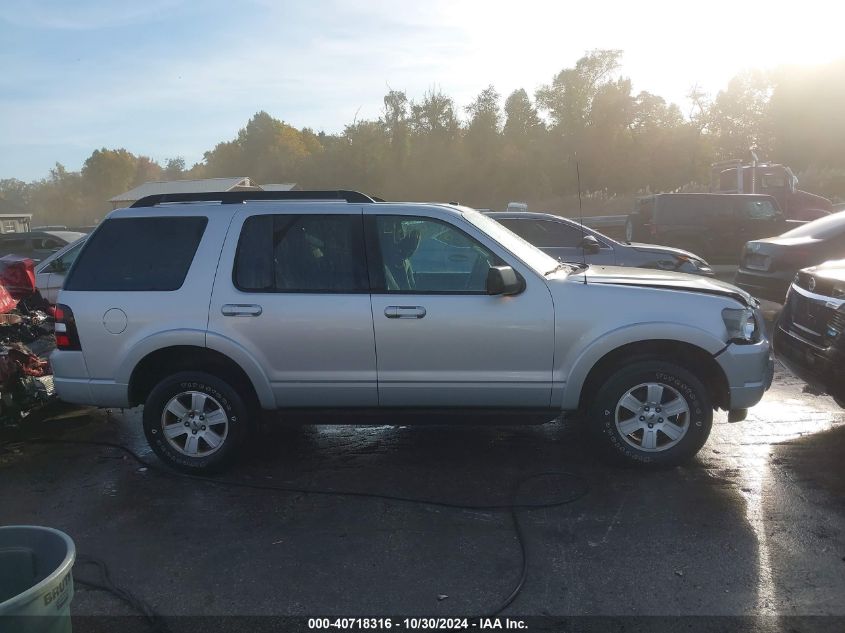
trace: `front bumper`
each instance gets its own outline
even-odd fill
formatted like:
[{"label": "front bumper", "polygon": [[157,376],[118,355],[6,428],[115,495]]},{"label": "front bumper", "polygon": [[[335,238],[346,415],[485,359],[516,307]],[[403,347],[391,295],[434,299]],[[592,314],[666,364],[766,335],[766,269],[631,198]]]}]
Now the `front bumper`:
[{"label": "front bumper", "polygon": [[741,344],[731,343],[720,353],[714,357],[722,369],[727,380],[729,392],[728,410],[751,408],[759,402],[772,383],[774,371],[774,362],[771,356],[771,346],[767,339],[753,344]]},{"label": "front bumper", "polygon": [[753,271],[743,268],[739,268],[735,276],[734,284],[758,299],[763,299],[779,303],[784,303],[787,292],[794,276],[794,271],[764,272]]},{"label": "front bumper", "polygon": [[779,322],[775,327],[773,340],[775,355],[791,372],[816,389],[845,400],[845,350],[840,350],[834,347],[824,348],[803,339],[797,335],[783,329]]}]

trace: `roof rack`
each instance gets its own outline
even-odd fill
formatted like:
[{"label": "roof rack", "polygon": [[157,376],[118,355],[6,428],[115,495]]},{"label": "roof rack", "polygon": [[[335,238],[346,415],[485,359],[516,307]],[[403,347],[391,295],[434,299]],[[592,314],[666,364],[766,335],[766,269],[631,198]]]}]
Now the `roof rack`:
[{"label": "roof rack", "polygon": [[157,194],[144,197],[131,204],[131,208],[150,207],[165,203],[192,202],[219,202],[223,204],[239,204],[249,200],[344,200],[349,203],[374,203],[374,199],[362,193],[348,190],[326,190],[324,191],[237,191]]}]

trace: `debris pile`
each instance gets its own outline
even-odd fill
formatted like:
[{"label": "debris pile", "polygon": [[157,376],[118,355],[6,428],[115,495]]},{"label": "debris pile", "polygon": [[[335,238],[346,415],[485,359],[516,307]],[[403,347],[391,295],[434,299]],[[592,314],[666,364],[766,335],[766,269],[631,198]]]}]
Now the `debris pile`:
[{"label": "debris pile", "polygon": [[19,422],[30,410],[50,397],[52,390],[51,370],[46,356],[55,346],[53,333],[54,309],[40,296],[35,283],[34,263],[31,259],[10,255],[0,257],[0,426]]}]

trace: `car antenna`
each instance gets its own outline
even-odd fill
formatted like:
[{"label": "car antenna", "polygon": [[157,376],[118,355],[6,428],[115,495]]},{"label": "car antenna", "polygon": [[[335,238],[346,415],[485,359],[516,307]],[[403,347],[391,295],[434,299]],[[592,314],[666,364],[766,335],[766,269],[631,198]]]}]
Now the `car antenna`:
[{"label": "car antenna", "polygon": [[576,152],[575,156],[576,176],[577,184],[579,207],[579,220],[582,236],[581,246],[582,254],[582,260],[584,271],[584,285],[587,285],[587,276],[586,271],[588,267],[586,260],[586,251],[584,247],[583,242],[586,236],[583,223],[583,215],[579,164]]}]

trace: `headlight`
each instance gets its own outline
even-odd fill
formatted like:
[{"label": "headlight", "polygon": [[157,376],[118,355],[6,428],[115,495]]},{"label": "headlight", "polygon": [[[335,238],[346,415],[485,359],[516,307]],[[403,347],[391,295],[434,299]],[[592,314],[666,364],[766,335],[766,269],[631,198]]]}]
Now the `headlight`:
[{"label": "headlight", "polygon": [[755,342],[758,338],[758,324],[753,310],[749,308],[739,309],[733,309],[727,308],[722,311],[723,320],[728,334],[728,339],[735,342]]}]

